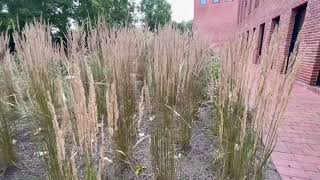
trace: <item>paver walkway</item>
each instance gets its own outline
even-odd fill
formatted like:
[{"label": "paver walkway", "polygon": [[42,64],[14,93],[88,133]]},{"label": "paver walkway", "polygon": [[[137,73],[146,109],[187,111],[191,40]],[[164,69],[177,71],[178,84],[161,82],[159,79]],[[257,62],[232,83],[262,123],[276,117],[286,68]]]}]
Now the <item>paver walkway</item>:
[{"label": "paver walkway", "polygon": [[285,116],[286,120],[280,129],[278,144],[276,146],[275,150],[272,154],[272,159],[277,169],[281,176],[282,180],[320,180],[320,95],[308,90],[304,87],[297,85],[295,85],[293,90],[291,99],[289,101],[288,108]]}]

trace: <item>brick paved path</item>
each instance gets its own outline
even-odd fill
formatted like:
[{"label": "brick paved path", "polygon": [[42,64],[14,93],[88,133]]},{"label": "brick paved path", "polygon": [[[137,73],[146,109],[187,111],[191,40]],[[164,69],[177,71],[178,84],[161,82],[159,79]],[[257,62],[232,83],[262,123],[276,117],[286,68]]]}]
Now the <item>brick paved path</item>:
[{"label": "brick paved path", "polygon": [[278,143],[272,155],[272,159],[277,168],[277,169],[281,176],[282,180],[320,180],[320,95],[317,94],[308,90],[304,87],[295,84],[291,98],[289,102],[285,121],[280,130]]}]

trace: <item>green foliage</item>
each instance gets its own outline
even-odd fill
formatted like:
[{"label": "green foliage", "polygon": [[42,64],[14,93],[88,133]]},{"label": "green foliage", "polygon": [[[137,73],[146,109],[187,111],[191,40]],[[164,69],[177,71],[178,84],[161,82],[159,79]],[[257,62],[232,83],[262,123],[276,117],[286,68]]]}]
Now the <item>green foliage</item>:
[{"label": "green foliage", "polygon": [[134,3],[130,0],[81,0],[77,3],[71,0],[48,0],[44,1],[40,0],[4,0],[0,2],[0,32],[8,30],[11,32],[15,29],[24,27],[27,23],[31,22],[35,19],[42,19],[51,24],[53,28],[55,28],[53,32],[62,37],[66,33],[67,33],[71,25],[69,21],[72,17],[79,25],[84,24],[88,17],[92,22],[96,22],[100,14],[108,22],[112,24],[118,25],[131,24],[134,19]]},{"label": "green foliage", "polygon": [[135,5],[133,1],[131,0],[113,0],[112,5],[112,6],[109,17],[110,19],[109,21],[111,24],[122,25],[120,24],[125,25],[123,24],[130,25],[134,20],[134,7]]},{"label": "green foliage", "polygon": [[165,0],[142,0],[140,4],[140,10],[144,17],[143,21],[148,25],[149,29],[153,31],[159,28],[158,26],[163,26],[169,22],[170,22],[171,18],[171,5]]},{"label": "green foliage", "polygon": [[92,152],[89,150],[88,149],[86,153],[85,164],[85,179],[88,180],[97,180],[98,175],[94,166],[92,156]]},{"label": "green foliage", "polygon": [[80,25],[84,23],[88,17],[93,22],[97,22],[98,18],[100,14],[108,23],[115,25],[121,25],[130,24],[133,22],[134,18],[134,2],[131,0],[80,0],[78,5],[76,5],[74,17]]},{"label": "green foliage", "polygon": [[68,17],[70,17],[72,12],[73,0],[46,0],[45,2],[41,0],[5,0],[1,1],[0,8],[0,20],[1,24],[0,31],[13,30],[18,22],[19,27],[24,27],[25,23],[31,22],[35,19],[39,19],[41,18],[48,21],[53,27],[59,29],[59,33],[66,33],[69,28]]},{"label": "green foliage", "polygon": [[193,29],[193,21],[191,20],[187,21],[177,22],[173,21],[172,24],[172,26],[177,29],[181,31],[182,33],[186,32],[188,33],[192,33]]}]

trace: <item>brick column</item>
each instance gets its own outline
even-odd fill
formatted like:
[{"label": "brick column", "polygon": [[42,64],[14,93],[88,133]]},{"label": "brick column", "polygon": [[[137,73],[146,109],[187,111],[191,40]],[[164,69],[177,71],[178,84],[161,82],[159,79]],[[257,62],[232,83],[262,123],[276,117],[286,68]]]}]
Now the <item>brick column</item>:
[{"label": "brick column", "polygon": [[297,59],[301,61],[301,65],[300,70],[298,74],[297,80],[312,86],[316,85],[316,82],[319,74],[320,66],[320,24],[319,26],[320,18],[320,0],[310,0],[308,4],[304,25],[301,34],[300,53]]}]

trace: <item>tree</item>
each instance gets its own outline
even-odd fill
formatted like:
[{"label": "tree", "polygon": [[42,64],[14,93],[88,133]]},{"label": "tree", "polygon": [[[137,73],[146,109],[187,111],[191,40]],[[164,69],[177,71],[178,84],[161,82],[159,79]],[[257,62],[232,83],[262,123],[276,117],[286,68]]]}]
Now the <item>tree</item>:
[{"label": "tree", "polygon": [[132,0],[44,0],[0,0],[0,32],[6,31],[7,29],[12,30],[16,24],[23,28],[26,23],[31,22],[35,19],[39,19],[41,18],[51,24],[52,27],[56,30],[57,34],[61,36],[69,30],[70,26],[70,18],[74,19],[79,25],[83,24],[89,17],[94,23],[99,15],[104,16],[107,21],[111,24],[130,24],[133,22],[134,12],[134,4]]},{"label": "tree", "polygon": [[165,0],[142,0],[140,4],[140,11],[144,16],[143,22],[147,24],[150,30],[153,30],[151,31],[158,29],[158,26],[163,26],[169,22],[170,22],[171,18],[171,5]]},{"label": "tree", "polygon": [[97,19],[99,15],[104,17],[107,22],[113,25],[121,25],[130,24],[133,22],[134,12],[134,2],[131,0],[80,0],[77,2],[80,2],[76,5],[75,12],[75,18],[79,24],[79,25],[83,24],[86,19],[90,18],[91,21],[95,22]]},{"label": "tree", "polygon": [[15,44],[13,39],[12,34],[14,30],[21,30],[26,24],[35,20],[43,20],[50,24],[53,29],[53,38],[58,41],[59,41],[61,37],[66,41],[65,33],[69,30],[70,24],[68,19],[72,13],[73,0],[45,0],[47,1],[39,0],[1,0],[0,5],[0,33],[3,32],[8,31],[9,39],[9,44],[10,52],[15,52]]},{"label": "tree", "polygon": [[172,23],[172,27],[178,29],[176,30],[180,30],[182,32],[192,33],[192,32],[193,21],[191,20],[187,21],[177,22],[173,21]]},{"label": "tree", "polygon": [[7,30],[12,31],[18,22],[20,27],[23,27],[26,23],[31,22],[35,19],[39,19],[41,18],[51,24],[57,31],[57,33],[61,34],[67,32],[70,26],[68,18],[71,16],[72,11],[73,1],[71,0],[45,0],[47,1],[39,0],[2,0],[0,4],[0,31],[5,31]]},{"label": "tree", "polygon": [[[130,24],[133,22],[134,10],[134,3],[130,0],[44,0],[0,0],[0,33],[8,30],[9,34],[9,45],[11,53],[15,51],[15,44],[13,40],[12,33],[15,30],[21,30],[26,24],[36,20],[42,19],[51,25],[52,29],[53,37],[56,42],[61,42],[60,40],[66,44],[67,39],[65,35],[69,30],[71,25],[71,19],[75,20],[80,25],[84,23],[88,17],[95,23],[99,15],[104,16],[108,23],[115,25],[121,25]],[[15,26],[19,25],[19,29]]]},{"label": "tree", "polygon": [[185,27],[186,31],[190,33],[194,32],[193,31],[193,20],[190,20],[186,22]]},{"label": "tree", "polygon": [[113,24],[118,24],[116,25],[123,24],[129,24],[133,23],[134,19],[134,15],[135,5],[133,1],[129,0],[114,0],[112,5],[113,5],[110,16],[111,22]]}]

